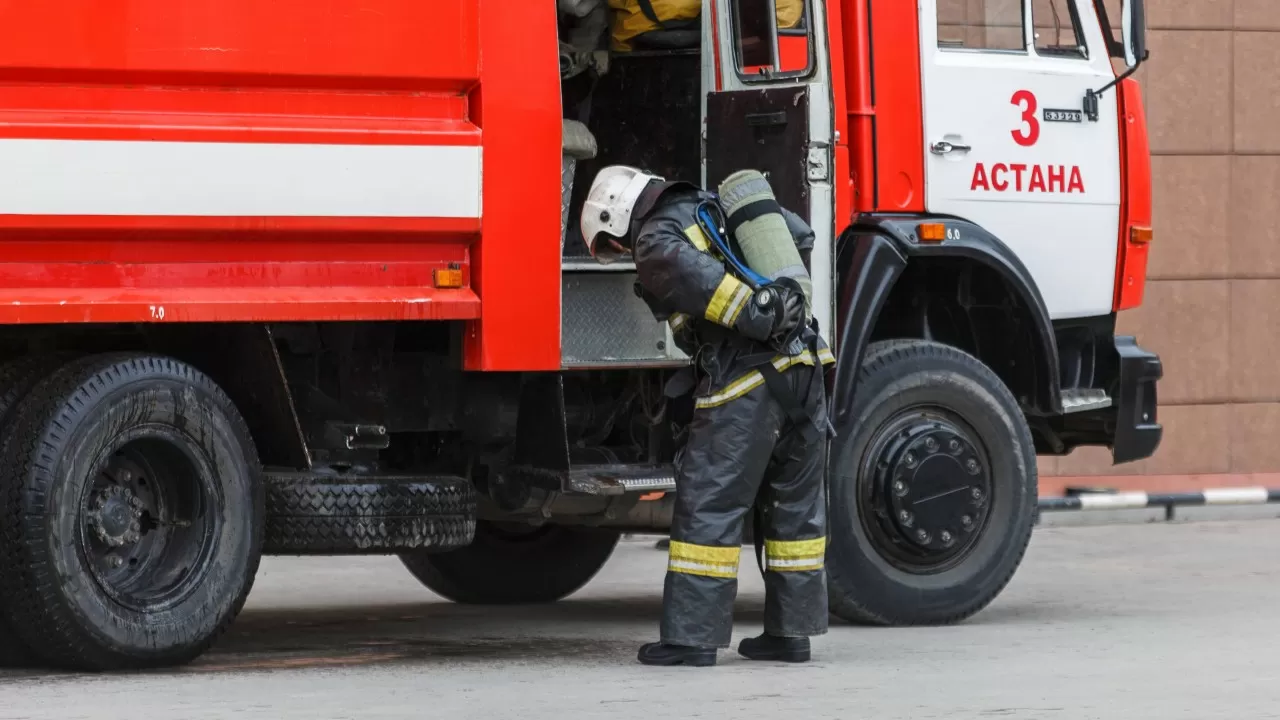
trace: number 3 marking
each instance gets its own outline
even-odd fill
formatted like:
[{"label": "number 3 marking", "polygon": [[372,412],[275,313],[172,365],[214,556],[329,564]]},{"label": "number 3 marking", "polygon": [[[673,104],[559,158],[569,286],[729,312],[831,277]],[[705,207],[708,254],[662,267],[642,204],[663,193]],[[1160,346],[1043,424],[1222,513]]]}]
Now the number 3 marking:
[{"label": "number 3 marking", "polygon": [[1021,119],[1029,128],[1025,132],[1022,128],[1012,131],[1012,137],[1020,146],[1027,147],[1035,145],[1040,135],[1040,124],[1036,117],[1038,107],[1035,95],[1031,92],[1026,90],[1018,90],[1012,98],[1010,103],[1023,109]]}]

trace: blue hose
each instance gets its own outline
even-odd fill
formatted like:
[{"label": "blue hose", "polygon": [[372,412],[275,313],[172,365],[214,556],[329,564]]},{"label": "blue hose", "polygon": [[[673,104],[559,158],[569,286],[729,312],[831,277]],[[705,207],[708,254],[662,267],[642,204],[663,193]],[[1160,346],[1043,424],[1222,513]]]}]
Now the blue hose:
[{"label": "blue hose", "polygon": [[736,272],[751,285],[752,290],[757,290],[761,287],[770,284],[769,280],[747,267],[732,251],[720,231],[719,225],[711,215],[708,207],[709,203],[703,201],[696,210],[696,217],[703,230],[725,259]]}]

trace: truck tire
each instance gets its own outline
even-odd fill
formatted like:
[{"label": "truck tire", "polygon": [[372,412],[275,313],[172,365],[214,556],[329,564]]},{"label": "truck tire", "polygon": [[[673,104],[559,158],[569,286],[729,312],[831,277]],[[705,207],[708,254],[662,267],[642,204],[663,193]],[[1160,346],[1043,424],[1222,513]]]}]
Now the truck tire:
[{"label": "truck tire", "polygon": [[610,557],[620,537],[620,532],[588,528],[549,525],[518,530],[479,520],[472,545],[444,554],[406,553],[400,556],[405,566],[426,588],[456,603],[486,605],[537,604],[556,602],[584,587]]},{"label": "truck tire", "polygon": [[247,427],[230,400],[207,376],[173,359],[149,355],[113,354],[85,358],[66,365],[38,383],[22,403],[1,451],[7,462],[0,472],[0,520],[6,551],[0,559],[0,592],[21,638],[50,666],[88,671],[161,667],[187,663],[208,648],[241,610],[259,564],[264,511],[260,465]]},{"label": "truck tire", "polygon": [[[0,367],[0,438],[7,437],[11,430],[15,408],[37,382],[74,356],[70,354],[58,355],[31,354],[10,360]],[[28,666],[36,660],[35,656],[12,627],[7,608],[0,600],[0,668],[15,668]],[[4,539],[0,535],[0,544]]]},{"label": "truck tire", "polygon": [[1016,400],[998,377],[978,359],[955,348],[924,340],[895,340],[871,344],[860,369],[851,411],[850,434],[832,441],[829,472],[829,540],[827,566],[831,612],[850,622],[883,625],[945,624],[961,621],[984,609],[1012,579],[1029,544],[1037,498],[1036,458],[1031,433]]},{"label": "truck tire", "polygon": [[473,540],[476,522],[476,496],[471,482],[461,477],[330,477],[295,474],[272,474],[267,477],[267,526],[264,553],[285,555],[394,553],[404,550],[428,550],[439,552],[465,547]]}]

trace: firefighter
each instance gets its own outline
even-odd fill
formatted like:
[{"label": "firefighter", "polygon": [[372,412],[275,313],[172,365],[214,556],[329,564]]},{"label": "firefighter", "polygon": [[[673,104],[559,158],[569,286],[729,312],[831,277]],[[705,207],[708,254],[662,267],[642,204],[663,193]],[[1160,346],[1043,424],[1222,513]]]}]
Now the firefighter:
[{"label": "firefighter", "polygon": [[[728,266],[714,235],[726,229],[706,223],[707,214],[722,208],[719,197],[688,183],[670,182],[633,168],[613,165],[598,172],[580,216],[583,236],[597,261],[608,264],[630,252],[637,268],[637,291],[657,317],[671,324],[678,345],[696,361],[670,381],[665,392],[671,399],[693,393],[694,407],[685,444],[680,453],[660,640],[641,647],[638,660],[647,665],[714,665],[718,649],[730,646],[737,575],[747,514],[757,508],[755,536],[763,544],[766,591],[764,634],[741,641],[738,652],[749,659],[800,662],[810,659],[810,637],[827,632],[828,604],[824,566],[826,513],[824,480],[828,431],[823,368],[835,361],[812,322],[806,322],[808,304],[801,283],[777,281],[753,288]],[[805,286],[814,233],[799,217],[772,202],[752,203],[747,214],[761,220],[761,213],[781,215],[784,249],[805,260],[800,269]]]}]

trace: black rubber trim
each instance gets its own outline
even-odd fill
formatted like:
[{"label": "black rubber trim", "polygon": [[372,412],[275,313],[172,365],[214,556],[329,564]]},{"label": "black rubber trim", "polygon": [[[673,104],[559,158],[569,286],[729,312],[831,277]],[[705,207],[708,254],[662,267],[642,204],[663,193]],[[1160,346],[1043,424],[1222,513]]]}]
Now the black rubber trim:
[{"label": "black rubber trim", "polygon": [[837,261],[838,284],[837,355],[835,381],[832,394],[833,424],[839,437],[847,433],[862,360],[881,310],[895,283],[906,267],[907,260],[894,241],[882,234],[857,233],[851,228],[842,237],[838,245],[841,249]]}]

